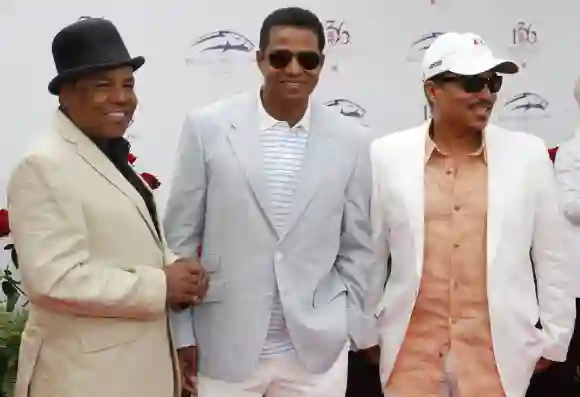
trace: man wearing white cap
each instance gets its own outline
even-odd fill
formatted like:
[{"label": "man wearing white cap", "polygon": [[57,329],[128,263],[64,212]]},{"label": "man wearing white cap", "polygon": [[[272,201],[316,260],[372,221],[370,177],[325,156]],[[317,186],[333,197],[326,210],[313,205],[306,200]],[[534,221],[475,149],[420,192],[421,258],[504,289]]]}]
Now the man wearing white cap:
[{"label": "man wearing white cap", "polygon": [[[574,321],[574,309],[562,237],[563,217],[559,210],[552,167],[543,140],[524,133],[509,131],[487,124],[502,83],[502,74],[515,74],[518,70],[516,63],[495,58],[482,39],[473,33],[448,33],[439,37],[426,52],[423,62],[424,91],[432,111],[432,118],[421,126],[387,135],[374,142],[371,149],[374,183],[372,208],[373,236],[380,259],[368,298],[370,303],[376,305],[381,348],[381,376],[385,397],[523,397],[533,372],[548,366],[551,361],[565,361]],[[387,274],[386,263],[390,255],[392,266],[386,287],[382,289]]]}]

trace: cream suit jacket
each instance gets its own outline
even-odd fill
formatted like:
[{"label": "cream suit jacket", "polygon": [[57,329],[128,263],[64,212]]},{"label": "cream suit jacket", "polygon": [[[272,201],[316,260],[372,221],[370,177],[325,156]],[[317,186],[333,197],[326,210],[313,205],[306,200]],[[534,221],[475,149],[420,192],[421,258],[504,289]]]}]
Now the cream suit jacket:
[{"label": "cream suit jacket", "polygon": [[29,319],[22,337],[15,397],[170,397],[179,387],[174,364],[174,356],[166,314],[166,282],[162,267],[175,259],[163,239],[159,239],[143,199],[102,152],[68,118],[58,111],[51,126],[43,132],[13,172],[8,185],[8,207],[15,246],[19,255],[23,287],[30,300]]},{"label": "cream suit jacket", "polygon": [[[510,131],[491,125],[484,131],[488,169],[487,255],[487,286],[493,346],[500,377],[507,397],[524,397],[537,360],[541,357],[556,361],[565,361],[574,325],[575,305],[570,282],[570,262],[564,236],[564,217],[558,206],[557,188],[552,165],[542,139],[523,133]],[[373,142],[371,149],[373,176],[372,222],[375,248],[383,265],[376,267],[369,295],[377,308],[378,326],[381,349],[381,377],[384,384],[388,380],[403,341],[418,293],[423,270],[424,248],[424,196],[425,140],[428,133],[428,122],[418,127],[390,134]],[[391,273],[383,292],[387,259],[390,255],[392,260]],[[539,319],[543,327],[542,331],[534,327]],[[533,266],[537,279],[537,295],[534,282]]]}]

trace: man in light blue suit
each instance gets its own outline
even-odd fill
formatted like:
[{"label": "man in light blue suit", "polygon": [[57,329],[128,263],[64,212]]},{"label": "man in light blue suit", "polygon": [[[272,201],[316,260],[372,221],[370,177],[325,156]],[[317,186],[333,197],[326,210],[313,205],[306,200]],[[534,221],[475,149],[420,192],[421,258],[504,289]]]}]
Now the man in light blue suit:
[{"label": "man in light blue suit", "polygon": [[173,314],[171,322],[187,389],[194,392],[199,371],[199,395],[203,397],[252,396],[281,397],[337,397],[345,395],[349,347],[374,350],[377,344],[372,311],[364,308],[367,272],[373,261],[369,220],[371,181],[369,162],[369,139],[361,128],[345,117],[309,99],[317,83],[324,61],[324,30],[318,18],[309,11],[294,7],[273,11],[262,25],[257,62],[264,77],[262,89],[217,102],[187,115],[179,145],[176,167],[166,213],[167,241],[176,254],[190,257],[201,251],[201,262],[211,278],[210,287],[203,304]]}]

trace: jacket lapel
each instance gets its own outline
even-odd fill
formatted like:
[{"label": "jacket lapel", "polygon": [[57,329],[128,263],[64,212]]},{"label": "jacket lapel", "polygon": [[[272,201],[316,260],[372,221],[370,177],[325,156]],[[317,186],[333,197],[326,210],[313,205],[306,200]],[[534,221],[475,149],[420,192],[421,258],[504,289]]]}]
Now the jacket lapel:
[{"label": "jacket lapel", "polygon": [[99,148],[64,115],[58,110],[55,118],[54,127],[57,132],[67,141],[74,144],[78,155],[116,188],[133,202],[145,222],[158,243],[160,243],[159,237],[147,208],[143,199],[136,189],[131,185],[114,165]]},{"label": "jacket lapel", "polygon": [[399,180],[400,186],[405,186],[401,191],[406,196],[402,199],[406,205],[409,216],[409,221],[413,236],[416,256],[415,260],[418,277],[422,275],[424,259],[424,231],[425,209],[425,190],[424,192],[426,138],[428,131],[429,121],[411,131],[407,131],[408,139],[405,146],[396,154],[401,157],[397,163],[400,168],[393,170],[399,174],[394,177]]},{"label": "jacket lapel", "polygon": [[317,189],[323,185],[323,170],[325,166],[329,166],[325,161],[326,156],[325,152],[332,150],[330,137],[331,139],[332,126],[325,122],[323,109],[320,109],[317,104],[312,103],[311,112],[311,122],[306,153],[304,159],[300,173],[299,181],[289,216],[285,223],[284,233],[282,235],[282,239],[287,235],[297,222],[313,197]]},{"label": "jacket lapel", "polygon": [[506,195],[510,190],[511,177],[508,170],[511,168],[509,164],[512,154],[505,148],[501,138],[501,132],[496,130],[495,126],[489,126],[485,131],[486,152],[488,163],[488,202],[487,225],[487,260],[488,266],[492,264],[496,254],[498,245],[500,240],[501,226],[504,216],[504,212]]},{"label": "jacket lapel", "polygon": [[258,117],[258,110],[257,95],[249,93],[241,105],[239,112],[235,114],[231,123],[231,128],[227,136],[234,153],[240,164],[245,176],[257,202],[271,226],[272,230],[276,233],[274,225],[266,179],[263,166],[263,153],[260,136]]}]

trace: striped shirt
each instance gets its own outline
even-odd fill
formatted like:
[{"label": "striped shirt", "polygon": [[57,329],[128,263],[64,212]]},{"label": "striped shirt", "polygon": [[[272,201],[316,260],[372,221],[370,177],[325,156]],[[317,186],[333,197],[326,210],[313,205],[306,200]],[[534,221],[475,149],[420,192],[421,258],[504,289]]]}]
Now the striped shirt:
[{"label": "striped shirt", "polygon": [[[260,129],[260,134],[263,152],[263,165],[270,198],[270,204],[273,214],[274,226],[280,233],[283,229],[294,199],[307,146],[310,117],[310,110],[309,106],[301,121],[291,128],[288,123],[275,120],[266,112],[262,105],[261,99],[259,99]],[[280,296],[276,285],[276,292],[273,299],[268,332],[261,356],[270,356],[294,350],[287,328]]]}]

